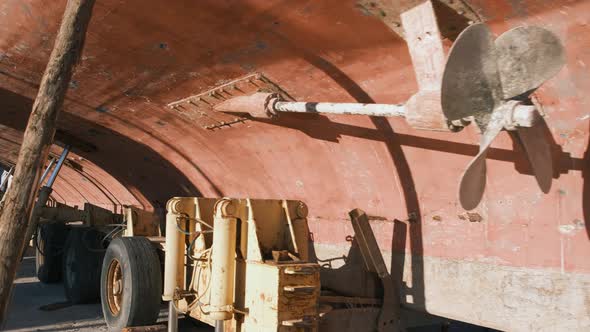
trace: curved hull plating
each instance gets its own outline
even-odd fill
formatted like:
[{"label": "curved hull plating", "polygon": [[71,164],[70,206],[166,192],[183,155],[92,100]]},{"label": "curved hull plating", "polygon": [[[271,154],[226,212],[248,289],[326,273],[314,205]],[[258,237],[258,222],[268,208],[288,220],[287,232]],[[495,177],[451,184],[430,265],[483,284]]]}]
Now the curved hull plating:
[{"label": "curved hull plating", "polygon": [[[407,306],[493,327],[512,330],[554,330],[590,328],[590,266],[588,165],[590,65],[590,1],[469,1],[470,7],[498,34],[521,24],[538,24],[558,34],[567,50],[567,67],[534,94],[544,109],[556,170],[549,194],[540,193],[520,143],[505,132],[496,140],[488,156],[488,187],[480,207],[468,214],[457,202],[459,176],[478,149],[479,134],[473,125],[458,133],[419,131],[408,126],[403,120],[354,116],[283,115],[279,120],[258,121],[250,120],[210,130],[171,109],[168,104],[253,72],[263,74],[299,101],[403,103],[417,90],[410,58],[404,40],[386,26],[387,13],[397,10],[398,3],[385,8],[354,1],[208,1],[98,0],[88,32],[83,58],[75,72],[58,127],[97,148],[91,152],[77,151],[55,186],[54,199],[74,205],[87,201],[114,209],[126,203],[161,210],[169,197],[190,195],[301,199],[309,205],[311,228],[319,257],[325,258],[341,254],[350,247],[345,237],[353,232],[346,213],[357,206],[373,216],[372,226],[383,252],[391,259],[392,271],[403,271]],[[26,120],[53,43],[65,1],[9,0],[0,3],[0,161],[5,164],[14,163]]]}]

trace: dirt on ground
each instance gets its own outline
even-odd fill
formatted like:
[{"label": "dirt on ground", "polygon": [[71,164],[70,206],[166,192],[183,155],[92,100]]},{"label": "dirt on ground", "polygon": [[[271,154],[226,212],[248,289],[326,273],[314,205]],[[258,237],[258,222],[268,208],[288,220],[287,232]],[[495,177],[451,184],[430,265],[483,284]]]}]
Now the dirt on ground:
[{"label": "dirt on ground", "polygon": [[[104,321],[100,304],[70,305],[65,297],[62,283],[52,284],[42,284],[35,275],[35,259],[33,255],[23,259],[16,277],[7,319],[3,331],[21,332],[30,331],[77,331],[81,332],[100,331],[109,331]],[[214,331],[211,328],[189,319],[179,319],[179,331],[192,331],[197,332]],[[163,305],[160,315],[159,322],[166,323],[167,319],[167,310]]]},{"label": "dirt on ground", "polygon": [[[43,284],[37,278],[35,272],[35,259],[33,254],[22,261],[14,283],[13,297],[9,308],[7,321],[2,331],[20,332],[39,331],[47,332],[52,331],[77,331],[81,332],[100,331],[109,331],[104,321],[100,304],[72,305],[67,303],[62,284]],[[179,332],[211,332],[215,329],[191,319],[181,318],[179,322]],[[480,332],[493,330],[453,321],[446,326],[448,332]],[[436,332],[441,331],[441,324],[425,323],[426,326],[412,328],[407,330],[414,332]],[[167,307],[163,305],[160,312],[159,323],[167,324]],[[28,250],[29,254],[34,251]]]}]

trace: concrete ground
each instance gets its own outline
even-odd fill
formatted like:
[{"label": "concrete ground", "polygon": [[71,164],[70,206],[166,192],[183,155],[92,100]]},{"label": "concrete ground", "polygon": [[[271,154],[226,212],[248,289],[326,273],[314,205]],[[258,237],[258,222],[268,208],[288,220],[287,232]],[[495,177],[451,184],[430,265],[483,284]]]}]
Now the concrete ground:
[{"label": "concrete ground", "polygon": [[[15,332],[41,331],[45,332],[54,331],[82,332],[101,331],[109,331],[104,321],[100,304],[70,305],[66,302],[62,284],[43,284],[35,277],[35,257],[25,257],[20,267],[15,280],[12,300],[9,309],[8,318],[3,330]],[[187,331],[202,332],[214,330],[209,327],[187,319],[180,319],[179,324],[179,330],[183,332]],[[163,306],[159,321],[165,323],[167,319],[167,310]]]},{"label": "concrete ground", "polygon": [[[70,305],[66,302],[62,284],[41,284],[35,274],[35,257],[26,257],[21,264],[15,280],[12,300],[9,309],[7,321],[3,331],[19,332],[40,331],[44,332],[55,331],[76,332],[109,331],[103,319],[102,310],[100,304]],[[179,332],[211,332],[213,328],[189,319],[179,319]],[[445,330],[449,332],[483,332],[492,330],[459,322],[452,322]],[[407,330],[413,332],[441,332],[441,325],[423,322],[428,325]],[[159,322],[166,324],[167,318],[167,309],[163,305],[160,315]]]}]

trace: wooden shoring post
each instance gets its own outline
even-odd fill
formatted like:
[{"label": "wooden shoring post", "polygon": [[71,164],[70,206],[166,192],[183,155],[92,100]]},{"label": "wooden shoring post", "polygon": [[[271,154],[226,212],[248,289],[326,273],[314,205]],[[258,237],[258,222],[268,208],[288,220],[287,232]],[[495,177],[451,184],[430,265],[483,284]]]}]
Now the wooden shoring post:
[{"label": "wooden shoring post", "polygon": [[82,52],[85,37],[95,0],[68,0],[54,47],[40,85],[24,135],[17,161],[11,188],[6,194],[4,205],[0,213],[0,327],[5,321],[13,283],[19,260],[26,244],[25,237],[35,196],[39,185],[39,180],[42,168],[46,161],[55,132],[58,115],[62,107],[65,96],[72,74],[73,67],[78,61]]}]

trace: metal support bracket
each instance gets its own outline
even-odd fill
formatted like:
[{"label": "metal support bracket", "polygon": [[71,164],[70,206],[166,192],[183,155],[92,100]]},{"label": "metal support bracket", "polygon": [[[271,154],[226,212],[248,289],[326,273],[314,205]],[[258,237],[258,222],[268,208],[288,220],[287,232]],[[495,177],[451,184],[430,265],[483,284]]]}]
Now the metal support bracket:
[{"label": "metal support bracket", "polygon": [[368,221],[368,217],[365,212],[359,209],[355,209],[349,212],[355,235],[355,239],[359,245],[360,251],[368,271],[376,273],[380,278],[382,282],[384,290],[383,302],[378,320],[377,330],[381,332],[396,332],[401,330],[400,325],[400,294],[399,287],[395,286],[391,275],[387,270],[383,257],[377,243],[376,239]]},{"label": "metal support bracket", "polygon": [[445,66],[445,55],[436,15],[431,1],[427,1],[401,14],[401,19],[408,47],[419,88],[418,92],[412,96],[406,105],[406,119],[413,128],[446,131],[456,131],[462,129],[461,123],[451,124],[444,116],[440,102],[442,78]]}]

